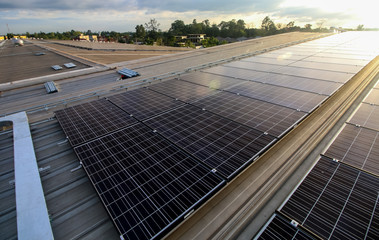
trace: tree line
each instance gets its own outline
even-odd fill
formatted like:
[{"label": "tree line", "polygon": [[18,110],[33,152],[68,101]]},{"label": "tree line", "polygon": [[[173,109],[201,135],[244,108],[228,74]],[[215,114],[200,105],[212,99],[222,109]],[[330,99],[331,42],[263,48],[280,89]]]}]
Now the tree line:
[{"label": "tree line", "polygon": [[[176,46],[176,36],[185,36],[189,34],[206,34],[207,39],[202,44],[207,47],[221,44],[225,42],[221,42],[217,39],[222,38],[230,38],[237,39],[242,37],[251,38],[259,36],[265,36],[282,33],[297,31],[320,32],[326,32],[330,30],[322,27],[324,22],[318,22],[316,28],[312,28],[311,24],[304,25],[304,27],[296,26],[294,21],[285,24],[281,23],[276,23],[267,15],[262,21],[259,27],[248,26],[244,20],[240,19],[239,20],[233,19],[229,21],[223,21],[219,24],[215,23],[211,24],[208,19],[199,22],[195,19],[190,24],[185,24],[183,20],[175,20],[168,31],[163,32],[160,28],[160,23],[154,18],[146,23],[137,25],[134,32],[122,32],[111,31],[93,32],[90,30],[83,32],[73,30],[64,32],[54,32],[46,33],[42,32],[31,34],[27,32],[25,36],[30,37],[48,39],[71,40],[77,38],[80,34],[89,35],[96,35],[100,36],[107,41],[112,41],[124,43],[155,44],[157,45]],[[191,42],[186,42],[186,46],[194,47]],[[359,25],[357,30],[363,30],[363,25]]]}]

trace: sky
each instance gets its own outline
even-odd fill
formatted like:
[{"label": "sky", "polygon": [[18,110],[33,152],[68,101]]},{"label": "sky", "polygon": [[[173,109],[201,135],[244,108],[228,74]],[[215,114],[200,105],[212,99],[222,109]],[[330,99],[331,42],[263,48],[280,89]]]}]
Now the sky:
[{"label": "sky", "polygon": [[360,23],[369,28],[379,28],[379,17],[377,17],[377,7],[373,6],[374,0],[246,0],[115,0],[0,0],[0,35],[4,35],[9,31],[15,34],[41,32],[61,32],[73,30],[98,32],[103,31],[115,31],[122,32],[135,31],[135,25],[144,24],[154,17],[160,24],[161,31],[168,30],[172,22],[179,19],[188,24],[195,19],[199,22],[208,19],[212,24],[235,19],[243,19],[249,27],[260,27],[261,22],[265,16],[269,16],[274,22],[286,24],[291,21],[295,21],[295,25],[303,27],[307,23],[312,24],[313,27],[317,27],[319,23],[323,23],[323,27],[335,27],[356,28]]}]

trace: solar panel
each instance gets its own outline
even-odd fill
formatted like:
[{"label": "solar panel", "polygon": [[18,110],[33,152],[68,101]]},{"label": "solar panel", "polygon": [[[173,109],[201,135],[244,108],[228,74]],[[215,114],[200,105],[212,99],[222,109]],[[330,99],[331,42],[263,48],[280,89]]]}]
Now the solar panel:
[{"label": "solar panel", "polygon": [[329,157],[337,159],[343,162],[372,173],[379,175],[379,132],[364,128],[354,126],[354,125],[347,124],[326,152],[325,155]]},{"label": "solar panel", "polygon": [[218,67],[213,67],[209,69],[205,69],[201,71],[204,72],[216,74],[229,77],[243,79],[247,80],[260,81],[258,80],[269,73],[264,72],[260,72],[252,70],[237,68],[233,67],[217,66]]},{"label": "solar panel", "polygon": [[378,218],[378,210],[377,206],[378,200],[379,182],[379,178],[346,165],[342,163],[338,163],[323,157],[322,157],[305,179],[280,210],[284,214],[295,220],[300,224],[319,236],[324,239],[366,239],[364,238],[377,239],[379,236],[379,231],[375,222]]},{"label": "solar panel", "polygon": [[195,156],[213,169],[217,169],[217,172],[230,179],[251,162],[274,142],[275,138],[262,132],[239,124],[230,120],[211,113],[194,106],[186,105],[182,107],[158,116],[149,120],[145,121],[145,123],[179,146]]},{"label": "solar panel", "polygon": [[260,239],[258,240],[273,239],[291,239],[296,240],[294,239],[303,240],[311,240],[318,239],[318,238],[313,236],[305,230],[298,227],[291,223],[291,221],[277,214],[273,214],[275,215],[270,220],[267,226],[253,239],[255,240]]},{"label": "solar panel", "polygon": [[191,102],[202,98],[209,95],[214,94],[216,90],[195,84],[184,81],[178,80],[170,80],[157,84],[152,85],[148,88],[153,90],[179,100],[186,102]]},{"label": "solar panel", "polygon": [[225,64],[224,65],[224,66],[229,67],[239,68],[253,70],[267,72],[269,72],[275,69],[279,69],[284,66],[279,65],[269,64],[264,64],[251,62],[243,61],[237,61]]},{"label": "solar panel", "polygon": [[295,67],[285,66],[279,69],[273,69],[272,72],[294,76],[304,77],[317,79],[329,81],[342,83],[346,83],[349,80],[355,75],[351,73],[346,73],[336,72],[323,70],[313,69]]},{"label": "solar panel", "polygon": [[321,80],[309,78],[292,76],[280,74],[269,73],[264,77],[259,80],[261,82],[289,88],[297,89],[302,91],[306,91],[313,92],[318,94],[331,95],[340,88],[344,84],[339,83]]},{"label": "solar panel", "polygon": [[177,107],[184,104],[183,102],[174,99],[164,95],[145,88],[138,89],[108,97],[108,100],[140,120],[144,120],[153,116]]},{"label": "solar panel", "polygon": [[272,59],[258,56],[256,56],[252,57],[243,59],[243,61],[259,63],[267,64],[284,65],[288,65],[295,62],[297,60],[291,60],[283,58],[276,58]]},{"label": "solar panel", "polygon": [[137,121],[128,114],[117,107],[105,99],[102,99],[61,110],[55,112],[55,115],[64,131],[72,146],[75,146],[116,130],[120,129],[137,122]]},{"label": "solar panel", "polygon": [[350,65],[351,66],[362,66],[362,67],[366,65],[371,61],[369,60],[352,58],[348,58],[351,56],[340,55],[339,54],[340,58],[336,55],[324,53],[319,53],[319,54],[305,58],[304,61],[313,62],[326,63]]},{"label": "solar panel", "polygon": [[379,116],[379,106],[365,103],[362,103],[355,114],[353,116],[349,121],[349,123],[355,124],[359,125],[363,127],[370,128],[374,130],[379,131],[379,120],[378,122]]},{"label": "solar panel", "polygon": [[265,84],[253,82],[248,82],[229,88],[227,91],[253,98],[264,101],[276,104],[306,112],[310,112],[316,107],[320,105],[327,97],[323,95],[286,88]]},{"label": "solar panel", "polygon": [[[301,59],[312,54],[308,53],[310,52],[304,51],[296,51],[293,49],[288,48],[284,48],[282,49],[276,50],[272,52],[272,54],[279,55],[287,55],[289,54],[293,56],[299,56],[300,58]],[[271,53],[266,53],[269,54]]]},{"label": "solar panel", "polygon": [[[317,58],[320,57],[328,59],[330,58],[333,59],[344,59],[348,61],[344,63],[348,63],[349,60],[352,60],[353,62],[350,62],[354,64],[354,59],[355,60],[357,60],[356,64],[354,65],[366,65],[367,63],[365,64],[363,63],[367,61],[368,62],[372,60],[373,58],[372,56],[364,55],[345,54],[341,55],[340,53],[332,52],[323,52],[313,55]],[[329,60],[324,60],[327,61]]]},{"label": "solar panel", "polygon": [[299,55],[293,52],[287,51],[280,51],[282,52],[275,51],[271,51],[273,52],[269,52],[259,55],[259,57],[264,58],[273,58],[277,59],[290,60],[295,61],[303,59],[308,56],[300,55]]},{"label": "solar panel", "polygon": [[189,74],[183,75],[182,76],[181,74],[180,79],[186,81],[205,86],[214,89],[224,89],[237,84],[244,82],[243,80],[238,80],[234,78],[230,77],[217,75],[204,72],[197,72]]},{"label": "solar panel", "polygon": [[289,66],[299,67],[304,68],[317,69],[330,71],[337,72],[350,73],[354,73],[354,74],[360,71],[363,67],[364,66],[350,65],[337,63],[323,62],[312,62],[306,61],[307,59],[303,60],[305,61],[300,61],[290,64]]},{"label": "solar panel", "polygon": [[371,104],[379,105],[379,88],[376,88],[372,89],[368,96],[365,98],[363,102]]},{"label": "solar panel", "polygon": [[179,223],[223,185],[224,181],[213,172],[205,167],[201,163],[171,144],[161,136],[142,124],[138,123],[125,129],[107,135],[79,146],[74,149],[114,223],[124,239],[145,239],[160,238]]},{"label": "solar panel", "polygon": [[279,137],[294,126],[299,121],[306,116],[306,112],[301,112],[288,108],[266,102],[261,101],[227,92],[221,92],[191,104],[198,106],[221,116],[251,127],[261,131],[266,132],[276,137]]},{"label": "solar panel", "polygon": [[306,44],[302,44],[300,45],[295,45],[288,47],[287,47],[284,49],[283,50],[289,51],[297,53],[302,53],[305,55],[312,55],[322,51],[326,51],[324,50],[328,48],[324,46],[319,44],[313,44],[313,46],[307,46]]}]

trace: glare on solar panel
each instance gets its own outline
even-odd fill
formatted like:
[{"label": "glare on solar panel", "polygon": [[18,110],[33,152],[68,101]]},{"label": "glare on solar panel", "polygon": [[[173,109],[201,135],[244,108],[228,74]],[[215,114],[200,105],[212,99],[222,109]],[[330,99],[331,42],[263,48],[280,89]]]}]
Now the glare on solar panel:
[{"label": "glare on solar panel", "polygon": [[342,163],[338,163],[324,157],[322,157],[294,193],[280,210],[280,211],[301,224],[322,238],[357,239],[364,239],[370,236],[375,238],[379,236],[376,228],[371,224],[376,214],[376,208],[378,200],[379,178],[346,165]]}]

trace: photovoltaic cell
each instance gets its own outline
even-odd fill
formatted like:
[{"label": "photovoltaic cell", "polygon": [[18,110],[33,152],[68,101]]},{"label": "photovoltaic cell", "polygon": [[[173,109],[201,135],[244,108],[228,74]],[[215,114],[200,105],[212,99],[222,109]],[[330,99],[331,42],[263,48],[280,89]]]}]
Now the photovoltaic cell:
[{"label": "photovoltaic cell", "polygon": [[360,59],[352,58],[344,58],[343,59],[344,55],[341,55],[342,58],[337,58],[336,55],[329,55],[323,56],[323,54],[321,53],[315,56],[311,56],[304,59],[304,61],[311,62],[327,63],[338,64],[350,65],[356,66],[360,66],[364,67],[366,65],[371,61],[369,60]]},{"label": "photovoltaic cell", "polygon": [[220,92],[220,93],[213,95],[192,104],[232,120],[270,134],[276,137],[280,136],[292,127],[304,117],[305,117],[306,113],[297,111],[296,110],[265,102],[242,96],[227,92]]},{"label": "photovoltaic cell", "polygon": [[378,88],[374,88],[364,100],[363,102],[371,104],[379,105],[379,90]]},{"label": "photovoltaic cell", "polygon": [[213,169],[217,169],[217,172],[230,179],[236,174],[245,166],[250,163],[269,146],[274,142],[275,138],[257,130],[247,127],[194,106],[187,105],[182,107],[158,116],[145,122],[148,125],[179,146],[195,156]]},{"label": "photovoltaic cell", "polygon": [[328,97],[323,95],[286,88],[265,84],[253,82],[247,82],[236,86],[232,87],[227,90],[231,92],[246,96],[260,100],[276,104],[306,112],[309,112],[319,105]]},{"label": "photovoltaic cell", "polygon": [[365,103],[362,103],[355,114],[354,115],[349,121],[349,123],[355,124],[378,131],[379,131],[379,120],[378,122],[379,116],[379,106]]},{"label": "photovoltaic cell", "polygon": [[183,102],[175,100],[175,99],[153,91],[145,88],[142,88],[111,96],[107,99],[127,112],[131,114],[139,120],[143,120],[166,111],[184,104]]},{"label": "photovoltaic cell", "polygon": [[350,48],[351,49],[339,49],[333,48],[335,49],[330,49],[324,52],[329,53],[336,53],[340,55],[350,55],[348,56],[352,55],[359,56],[365,55],[365,56],[369,55],[373,56],[372,55],[367,53],[368,52],[363,52],[360,50],[359,49],[355,50]]},{"label": "photovoltaic cell", "polygon": [[160,83],[152,85],[148,88],[153,90],[179,100],[186,102],[191,102],[202,98],[209,95],[214,94],[216,90],[196,84],[191,83],[184,81],[174,79],[176,80],[170,80]]},{"label": "photovoltaic cell", "polygon": [[195,72],[189,74],[181,75],[180,78],[182,80],[205,86],[209,88],[216,89],[224,89],[237,84],[244,82],[243,80],[239,80],[232,77],[218,75],[204,72]]},{"label": "photovoltaic cell", "polygon": [[256,81],[257,80],[268,74],[269,73],[264,72],[260,72],[252,70],[237,68],[233,67],[217,66],[218,67],[214,67],[207,69],[202,70],[202,72],[204,72],[211,73],[234,78]]},{"label": "photovoltaic cell", "polygon": [[[276,50],[270,53],[277,55],[284,55],[299,56],[300,60],[301,59],[310,55],[312,55],[309,52],[305,51],[295,51],[292,49],[287,48],[283,48],[283,49]],[[271,54],[269,53],[271,52],[267,53],[265,54]]]},{"label": "photovoltaic cell", "polygon": [[[343,59],[354,60],[358,60],[357,64],[355,65],[365,65],[364,62],[368,62],[373,59],[373,57],[369,55],[365,55],[361,54],[360,55],[350,54],[345,54],[341,55],[340,53],[330,52],[322,52],[314,55],[316,58],[320,57],[328,59],[330,58],[333,59]],[[329,60],[324,60],[327,61]]]},{"label": "photovoltaic cell", "polygon": [[[319,52],[325,51],[325,50],[327,47],[317,44],[312,45],[314,46],[309,46],[301,44],[302,45],[294,45],[289,47],[285,47],[287,48],[281,50],[284,50],[296,53],[304,53],[304,55],[311,55],[315,54]],[[279,51],[281,51],[280,49]]]},{"label": "photovoltaic cell", "polygon": [[331,158],[337,159],[343,162],[372,173],[379,175],[379,132],[368,129],[357,127],[353,125],[347,124],[326,152],[325,155]]},{"label": "photovoltaic cell", "polygon": [[158,238],[174,227],[192,210],[204,201],[222,186],[224,181],[209,169],[205,168],[202,164],[172,145],[161,136],[144,125],[140,123],[128,128],[115,132],[79,146],[74,149],[106,208],[119,231],[125,239],[145,239]]},{"label": "photovoltaic cell", "polygon": [[308,233],[304,230],[297,227],[293,226],[289,220],[279,215],[275,214],[274,215],[274,216],[264,230],[260,234],[260,235],[255,237],[254,240],[265,240],[270,239],[275,240],[273,239],[278,239],[309,240],[313,240],[317,239],[317,238]]},{"label": "photovoltaic cell", "polygon": [[285,51],[283,51],[280,52],[276,51],[269,52],[259,55],[259,57],[264,58],[273,58],[286,60],[295,61],[303,59],[309,55],[303,56],[305,55],[298,55],[292,52],[283,50]]},{"label": "photovoltaic cell", "polygon": [[261,82],[289,88],[297,89],[303,91],[307,91],[319,94],[331,95],[340,88],[344,84],[340,83],[327,81],[309,78],[292,76],[287,75],[270,73],[264,77],[258,80]]},{"label": "photovoltaic cell", "polygon": [[253,70],[258,71],[269,72],[275,69],[279,69],[284,66],[271,64],[266,64],[250,62],[245,61],[241,60],[242,61],[229,62],[231,63],[224,64],[224,66],[229,67],[239,68]]},{"label": "photovoltaic cell", "polygon": [[304,59],[306,60],[296,62],[289,65],[290,66],[304,68],[317,69],[330,71],[337,72],[350,73],[354,74],[360,71],[363,67],[364,66],[350,65],[333,63],[319,62],[315,62],[305,61],[308,59]]},{"label": "photovoltaic cell", "polygon": [[342,83],[346,83],[349,80],[355,75],[351,73],[345,73],[329,71],[324,70],[312,69],[303,68],[295,67],[285,66],[279,69],[273,69],[272,72],[289,75],[294,76],[304,77],[317,79],[329,81]]},{"label": "photovoltaic cell", "polygon": [[291,60],[283,58],[274,58],[274,59],[263,57],[257,56],[252,57],[243,59],[243,61],[259,63],[266,64],[283,65],[288,65],[295,62],[297,60]]},{"label": "photovoltaic cell", "polygon": [[104,99],[90,102],[60,110],[55,112],[55,115],[59,122],[72,146],[75,146],[116,130],[120,129],[137,122],[137,121],[128,114],[117,107],[110,102]]},{"label": "photovoltaic cell", "polygon": [[379,237],[378,224],[374,221],[378,221],[378,204],[379,178],[343,164],[332,161],[326,158],[322,157],[305,179],[285,204],[280,211],[298,222],[303,226],[324,239],[376,239]]}]

